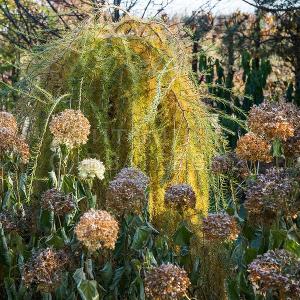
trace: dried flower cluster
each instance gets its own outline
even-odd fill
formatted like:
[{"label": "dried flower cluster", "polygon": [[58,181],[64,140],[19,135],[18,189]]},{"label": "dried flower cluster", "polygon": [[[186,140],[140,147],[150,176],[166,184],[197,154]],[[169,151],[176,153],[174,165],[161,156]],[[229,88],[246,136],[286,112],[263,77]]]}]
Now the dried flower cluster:
[{"label": "dried flower cluster", "polygon": [[195,193],[193,189],[190,185],[186,184],[177,184],[179,185],[174,185],[170,187],[166,190],[164,199],[167,206],[173,207],[178,209],[181,208],[195,208],[196,201],[196,197]]},{"label": "dried flower cluster", "polygon": [[83,115],[80,110],[67,109],[53,117],[52,121],[50,123],[50,130],[54,138],[55,144],[63,144],[70,148],[76,147],[87,143],[90,132],[90,124],[87,118]]},{"label": "dried flower cluster", "polygon": [[214,158],[211,165],[211,169],[214,174],[218,175],[222,174],[231,176],[235,178],[239,178],[243,179],[249,176],[249,169],[247,165],[247,161],[239,159],[236,154],[232,152],[231,152],[226,153],[226,154],[214,157]]},{"label": "dried flower cluster", "polygon": [[261,222],[271,222],[281,213],[292,216],[298,213],[300,209],[300,201],[297,201],[298,197],[294,197],[299,189],[297,176],[283,169],[272,168],[267,170],[266,174],[262,174],[258,176],[256,181],[249,182],[246,192],[246,197],[245,206],[248,212],[250,221]]},{"label": "dried flower cluster", "polygon": [[10,130],[13,134],[17,134],[18,130],[17,122],[15,118],[12,114],[9,113],[4,111],[0,111],[0,128],[5,128],[10,129]]},{"label": "dried flower cluster", "polygon": [[264,139],[257,136],[253,133],[247,133],[247,134],[243,136],[238,140],[236,149],[236,153],[238,157],[245,160],[254,161],[270,162],[272,161],[272,157],[270,154],[271,149],[271,145],[266,141]]},{"label": "dried flower cluster", "polygon": [[113,216],[106,211],[102,210],[96,210],[92,209],[82,215],[79,222],[76,226],[75,231],[77,237],[80,242],[91,251],[95,251],[98,249],[104,249],[102,248],[110,249],[114,249],[115,245],[118,235],[119,228],[118,223]]},{"label": "dried flower cluster", "polygon": [[296,130],[294,136],[287,139],[283,144],[284,152],[285,157],[296,158],[300,157],[300,130]]},{"label": "dried flower cluster", "polygon": [[96,159],[83,159],[85,160],[81,161],[78,167],[79,175],[80,178],[84,180],[87,179],[93,179],[96,177],[101,180],[104,179],[105,168],[104,164],[100,161]]},{"label": "dried flower cluster", "polygon": [[59,251],[55,251],[50,248],[48,248],[36,253],[35,253],[31,259],[24,267],[23,280],[26,286],[33,284],[37,285],[37,289],[46,292],[50,292],[56,289],[60,285],[62,281],[62,277],[64,269],[69,260],[68,256],[65,251],[61,250]]},{"label": "dried flower cluster", "polygon": [[233,216],[229,216],[228,214],[222,213],[217,213],[213,214],[210,214],[202,220],[202,232],[205,240],[214,242],[218,242],[231,241],[236,239],[239,233],[239,230],[236,221]]},{"label": "dried flower cluster", "polygon": [[128,213],[133,213],[137,214],[141,213],[146,204],[147,200],[145,195],[145,191],[147,187],[149,182],[149,178],[141,171],[137,169],[133,168],[123,168],[117,175],[114,180],[110,182],[106,195],[106,201],[107,209],[112,211],[118,215],[122,215]]},{"label": "dried flower cluster", "polygon": [[248,123],[250,130],[256,134],[266,138],[270,140],[277,139],[285,140],[288,138],[293,136],[297,126],[299,127],[300,116],[300,112],[296,106],[290,103],[265,102],[258,106],[254,106],[250,111],[248,119]]},{"label": "dried flower cluster", "polygon": [[300,263],[299,259],[290,253],[284,250],[271,250],[266,253],[257,257],[248,267],[249,279],[257,292],[264,295],[265,293],[272,290],[273,296],[285,296],[285,299],[299,299],[300,291],[300,276],[299,271],[300,267]]},{"label": "dried flower cluster", "polygon": [[147,272],[145,278],[144,282],[145,286],[145,292],[148,298],[152,300],[171,300],[182,299],[187,292],[190,285],[190,281],[185,270],[177,266],[170,264],[164,264],[160,266],[153,268]]},{"label": "dried flower cluster", "polygon": [[58,190],[53,188],[45,192],[42,196],[41,201],[41,205],[43,209],[54,211],[56,215],[63,215],[67,214],[71,212],[75,209],[76,205],[75,206],[74,200],[71,194],[66,195]]}]

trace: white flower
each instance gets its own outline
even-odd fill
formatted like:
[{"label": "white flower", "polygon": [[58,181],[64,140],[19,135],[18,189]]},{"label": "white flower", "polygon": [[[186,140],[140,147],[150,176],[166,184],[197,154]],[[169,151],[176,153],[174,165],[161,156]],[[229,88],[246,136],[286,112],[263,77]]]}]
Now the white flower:
[{"label": "white flower", "polygon": [[80,162],[79,167],[78,165],[79,177],[82,179],[93,179],[96,177],[100,179],[100,180],[104,179],[105,167],[103,163],[99,160],[95,159],[84,159],[84,160]]}]

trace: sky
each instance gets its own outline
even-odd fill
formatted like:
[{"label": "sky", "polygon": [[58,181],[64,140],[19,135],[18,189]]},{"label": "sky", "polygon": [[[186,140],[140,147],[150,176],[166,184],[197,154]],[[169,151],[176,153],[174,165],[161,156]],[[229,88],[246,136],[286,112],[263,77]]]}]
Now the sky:
[{"label": "sky", "polygon": [[[241,10],[243,12],[253,12],[253,7],[252,7],[241,0],[210,0],[210,6],[215,6],[213,5],[217,3],[213,11],[214,13],[219,14],[221,13],[224,14],[230,13],[237,10]],[[176,14],[181,15],[189,14],[193,11],[197,10],[205,3],[209,1],[206,0],[175,0],[164,10],[171,16]],[[163,1],[167,0],[157,0],[156,3]],[[142,0],[146,3],[149,2],[146,0]],[[151,11],[149,15],[152,15]]]}]

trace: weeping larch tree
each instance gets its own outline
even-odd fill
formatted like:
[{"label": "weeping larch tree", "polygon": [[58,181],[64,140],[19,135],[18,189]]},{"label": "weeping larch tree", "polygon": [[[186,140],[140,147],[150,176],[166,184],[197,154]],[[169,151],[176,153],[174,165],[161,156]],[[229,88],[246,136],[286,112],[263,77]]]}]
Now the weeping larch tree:
[{"label": "weeping larch tree", "polygon": [[[48,132],[42,137],[41,129],[53,110],[53,102],[63,94],[69,95],[57,105],[54,112],[69,107],[82,110],[92,124],[92,134],[85,150],[85,155],[100,158],[108,169],[106,177],[109,181],[123,166],[136,166],[150,176],[149,212],[152,218],[161,221],[166,209],[164,202],[164,193],[166,188],[173,184],[189,183],[195,191],[197,199],[196,208],[186,212],[189,216],[207,212],[209,207],[210,161],[217,151],[220,141],[215,116],[209,112],[202,100],[201,93],[194,83],[190,71],[189,45],[179,39],[175,33],[163,23],[140,20],[128,16],[118,23],[104,22],[94,17],[83,23],[65,37],[50,43],[29,56],[26,62],[26,76],[30,98],[25,96],[21,103],[23,116],[26,107],[32,128],[29,132],[39,132],[39,136],[31,137],[34,144],[42,138],[43,148],[50,147],[50,138]],[[38,173],[40,177],[49,170],[44,158],[38,164]],[[36,101],[41,87],[53,97],[44,97],[43,101]],[[99,200],[105,208],[105,194]]]}]

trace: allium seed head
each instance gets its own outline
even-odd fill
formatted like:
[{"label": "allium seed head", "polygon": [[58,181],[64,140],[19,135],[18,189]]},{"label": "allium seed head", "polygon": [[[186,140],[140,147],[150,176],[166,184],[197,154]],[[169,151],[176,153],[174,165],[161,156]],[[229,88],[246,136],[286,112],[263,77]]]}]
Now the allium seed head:
[{"label": "allium seed head", "polygon": [[170,187],[166,190],[164,199],[167,206],[173,207],[176,208],[195,208],[196,200],[196,195],[193,189],[190,185],[186,184],[178,184]]},{"label": "allium seed head", "polygon": [[54,138],[55,142],[59,144],[63,144],[71,148],[86,144],[88,140],[88,137],[90,133],[90,124],[87,118],[83,115],[80,110],[67,109],[53,117],[52,121],[50,123],[50,130]]},{"label": "allium seed head", "polygon": [[117,240],[119,228],[118,223],[113,216],[106,211],[102,210],[96,210],[92,209],[82,215],[79,222],[76,226],[75,231],[77,238],[81,243],[91,251],[95,251],[98,249],[104,249],[102,248],[110,249],[114,249]]},{"label": "allium seed head", "polygon": [[17,122],[15,118],[12,114],[9,113],[4,111],[0,111],[0,128],[6,128],[10,130],[15,134],[17,134],[18,129]]},{"label": "allium seed head", "polygon": [[95,159],[83,159],[85,160],[81,161],[78,167],[79,175],[80,178],[84,180],[87,179],[93,179],[96,177],[100,180],[104,179],[105,167],[103,163],[99,160]]},{"label": "allium seed head", "polygon": [[239,234],[239,230],[236,221],[234,217],[224,213],[217,213],[213,214],[210,214],[202,220],[202,229],[203,235],[205,240],[213,242],[222,242],[235,240]]},{"label": "allium seed head", "polygon": [[113,211],[116,215],[121,215],[129,213],[133,213],[137,214],[141,213],[146,204],[147,200],[145,195],[145,191],[147,187],[149,182],[149,178],[141,171],[137,169],[133,168],[123,168],[117,175],[114,180],[110,182],[106,195],[106,203],[107,209]]},{"label": "allium seed head", "polygon": [[75,206],[74,200],[71,194],[66,195],[63,193],[53,188],[43,193],[41,200],[41,205],[43,209],[54,211],[56,215],[63,215],[67,214],[71,212],[75,209],[76,205]]},{"label": "allium seed head", "polygon": [[278,297],[280,294],[281,298],[284,294],[284,299],[299,299],[300,291],[300,275],[299,271],[300,267],[300,262],[298,258],[285,250],[269,250],[266,254],[260,255],[248,266],[249,278],[250,281],[257,292],[264,295],[268,292],[272,291],[272,296]]},{"label": "allium seed head", "polygon": [[158,267],[155,267],[146,272],[144,283],[145,285],[145,292],[148,298],[152,300],[179,300],[183,298],[187,291],[190,285],[190,281],[185,270],[179,267],[172,264],[164,264]]},{"label": "allium seed head", "polygon": [[270,154],[271,149],[271,145],[268,142],[252,133],[247,133],[247,134],[243,136],[238,140],[236,149],[236,153],[239,158],[250,161],[255,161],[270,162],[272,161],[272,157]]}]

